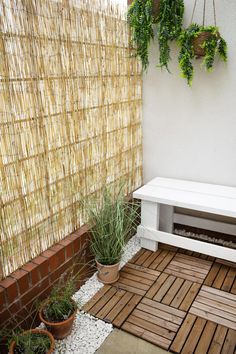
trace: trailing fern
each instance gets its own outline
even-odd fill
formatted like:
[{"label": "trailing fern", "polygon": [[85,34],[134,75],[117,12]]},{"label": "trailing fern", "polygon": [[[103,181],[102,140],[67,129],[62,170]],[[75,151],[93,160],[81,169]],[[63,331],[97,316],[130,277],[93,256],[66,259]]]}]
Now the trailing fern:
[{"label": "trailing fern", "polygon": [[158,25],[157,32],[158,30],[158,38],[160,54],[159,57],[159,65],[161,68],[164,67],[168,70],[168,64],[170,60],[170,49],[169,42],[177,39],[181,32],[182,28],[183,17],[184,11],[184,0],[160,0],[160,11],[159,16],[157,21]]},{"label": "trailing fern", "polygon": [[130,6],[128,12],[128,21],[131,28],[131,39],[133,43],[136,47],[136,52],[137,56],[141,59],[143,70],[147,69],[149,62],[148,56],[148,52],[151,40],[154,35],[153,28],[154,18],[152,15],[152,6],[153,0],[134,0]]}]

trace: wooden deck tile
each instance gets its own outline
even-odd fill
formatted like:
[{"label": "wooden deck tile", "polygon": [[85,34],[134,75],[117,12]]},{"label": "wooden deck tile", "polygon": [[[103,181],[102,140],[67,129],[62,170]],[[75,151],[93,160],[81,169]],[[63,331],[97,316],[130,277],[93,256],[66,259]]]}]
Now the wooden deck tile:
[{"label": "wooden deck tile", "polygon": [[170,262],[164,271],[164,272],[175,276],[181,278],[194,282],[202,284],[207,275],[210,270],[212,263],[212,262],[205,260],[201,260],[201,262],[199,262],[199,260],[194,257],[184,254],[176,254],[172,261]]},{"label": "wooden deck tile", "polygon": [[[120,277],[118,281],[112,285],[115,287],[139,295],[144,296],[149,289],[160,274],[160,272],[135,264],[127,263],[126,267],[123,267],[120,273]],[[141,257],[144,255],[142,253]]]},{"label": "wooden deck tile", "polygon": [[230,294],[217,289],[212,288],[203,286],[192,305],[189,311],[191,313],[226,327],[236,330],[236,295]]},{"label": "wooden deck tile", "polygon": [[[134,334],[138,331],[144,333],[144,338],[142,334],[141,337],[145,339],[153,334],[156,336],[156,344],[166,349],[168,349],[178,330],[185,316],[185,312],[175,309],[173,309],[168,306],[155,301],[149,299],[143,298],[131,314],[126,320],[122,327],[126,331]],[[134,326],[136,326],[134,331]]]},{"label": "wooden deck tile", "polygon": [[168,349],[170,345],[171,341],[163,337],[152,332],[146,330],[131,323],[129,323],[128,321],[123,324],[122,329],[128,332],[137,336],[138,337],[148,341],[156,345],[165,349]]}]

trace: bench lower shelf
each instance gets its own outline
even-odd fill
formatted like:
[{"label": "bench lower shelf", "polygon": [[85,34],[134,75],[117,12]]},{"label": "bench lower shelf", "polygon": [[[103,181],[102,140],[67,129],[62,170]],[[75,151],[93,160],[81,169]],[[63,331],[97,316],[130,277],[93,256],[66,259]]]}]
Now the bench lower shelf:
[{"label": "bench lower shelf", "polygon": [[202,241],[187,238],[187,237],[176,235],[169,233],[145,227],[144,228],[141,224],[138,228],[138,236],[142,238],[143,242],[142,247],[144,247],[153,250],[153,248],[157,248],[158,242],[161,242],[173,246],[180,248],[187,249],[191,251],[202,253],[214,257],[219,258],[233,262],[236,262],[236,250],[234,249],[213,244]]}]

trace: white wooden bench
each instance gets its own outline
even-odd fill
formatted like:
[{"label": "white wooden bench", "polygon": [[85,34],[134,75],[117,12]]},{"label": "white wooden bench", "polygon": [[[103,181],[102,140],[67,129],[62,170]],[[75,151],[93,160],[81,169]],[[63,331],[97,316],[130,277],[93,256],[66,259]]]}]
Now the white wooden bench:
[{"label": "white wooden bench", "polygon": [[[141,225],[138,226],[138,236],[141,237],[141,246],[155,252],[158,248],[158,242],[160,242],[182,248],[231,261],[236,262],[236,250],[218,245],[173,234],[174,212],[174,207],[179,207],[229,217],[236,218],[236,188],[209,184],[157,177],[133,193],[134,198],[141,199]],[[160,212],[160,205],[165,205],[165,225],[160,232],[159,226]]]}]

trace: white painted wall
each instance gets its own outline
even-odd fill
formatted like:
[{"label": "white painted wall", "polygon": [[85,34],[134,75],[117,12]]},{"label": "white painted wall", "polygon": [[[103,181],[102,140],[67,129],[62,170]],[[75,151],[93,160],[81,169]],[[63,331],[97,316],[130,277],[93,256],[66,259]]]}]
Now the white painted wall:
[{"label": "white painted wall", "polygon": [[[196,70],[192,88],[188,87],[184,79],[180,78],[177,62],[178,50],[177,46],[173,44],[171,69],[172,75],[166,72],[156,68],[158,57],[158,46],[156,41],[152,46],[148,73],[144,75],[144,84],[143,95],[144,101],[143,112],[144,175],[145,182],[156,176],[162,176],[236,186],[236,43],[236,0],[216,0],[217,18],[217,23],[223,36],[227,40],[229,48],[229,59],[227,65],[217,60],[217,64],[213,73],[209,74],[199,69],[201,63],[196,61]],[[185,1],[185,24],[189,25],[194,0]],[[213,20],[212,1],[208,0],[207,24],[212,24]],[[198,6],[195,21],[201,23],[203,0],[198,0]]]}]

